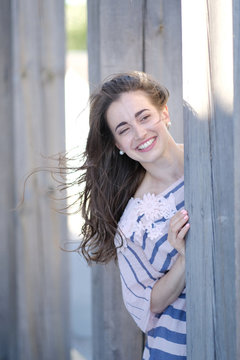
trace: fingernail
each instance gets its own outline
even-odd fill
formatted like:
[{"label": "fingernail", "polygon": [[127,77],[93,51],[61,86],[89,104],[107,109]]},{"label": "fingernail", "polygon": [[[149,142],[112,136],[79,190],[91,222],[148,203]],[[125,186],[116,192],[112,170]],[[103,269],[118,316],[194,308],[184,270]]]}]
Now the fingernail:
[{"label": "fingernail", "polygon": [[184,208],[183,210],[181,210],[182,215],[183,214],[187,214],[187,212]]},{"label": "fingernail", "polygon": [[189,227],[190,227],[190,224],[188,223],[184,226]]},{"label": "fingernail", "polygon": [[188,219],[188,215],[187,215],[183,217],[185,218],[183,219]]}]

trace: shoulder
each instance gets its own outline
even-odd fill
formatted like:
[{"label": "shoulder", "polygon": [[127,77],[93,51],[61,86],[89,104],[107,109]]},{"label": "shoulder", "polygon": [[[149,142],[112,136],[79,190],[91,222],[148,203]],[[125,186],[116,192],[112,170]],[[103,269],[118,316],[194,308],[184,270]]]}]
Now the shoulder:
[{"label": "shoulder", "polygon": [[133,227],[134,229],[134,225],[137,221],[138,215],[138,203],[136,199],[135,198],[131,198],[128,203],[119,221],[118,226],[118,227],[125,237],[130,237]]},{"label": "shoulder", "polygon": [[118,226],[114,241],[117,248],[119,250],[127,246],[127,238],[130,238],[132,234],[136,224],[137,219],[136,218],[137,210],[137,206],[136,199],[132,198],[131,198],[128,203],[118,223]]}]

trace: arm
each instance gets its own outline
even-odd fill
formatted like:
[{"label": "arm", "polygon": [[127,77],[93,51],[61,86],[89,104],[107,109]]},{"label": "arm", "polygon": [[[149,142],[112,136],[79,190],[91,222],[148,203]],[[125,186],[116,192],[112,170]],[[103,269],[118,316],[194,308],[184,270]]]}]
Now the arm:
[{"label": "arm", "polygon": [[168,236],[168,240],[170,243],[179,253],[177,260],[167,274],[166,274],[156,282],[152,290],[151,297],[151,311],[155,313],[161,313],[164,309],[175,301],[182,292],[185,286],[185,242],[184,238],[190,226],[188,222],[187,224],[188,219],[187,210],[182,210],[175,214],[172,218],[170,222]]},{"label": "arm", "polygon": [[182,292],[185,286],[185,256],[179,255],[176,261],[168,273],[158,280],[155,284],[152,290],[151,297],[151,311],[155,313],[160,313],[165,310],[165,308],[174,302]]},{"label": "arm", "polygon": [[141,247],[130,242],[126,248],[118,252],[118,262],[122,286],[123,300],[128,311],[142,331],[145,332],[152,328],[152,319],[155,315],[150,311],[151,295],[152,289],[159,276],[159,272],[155,270],[147,259]]}]

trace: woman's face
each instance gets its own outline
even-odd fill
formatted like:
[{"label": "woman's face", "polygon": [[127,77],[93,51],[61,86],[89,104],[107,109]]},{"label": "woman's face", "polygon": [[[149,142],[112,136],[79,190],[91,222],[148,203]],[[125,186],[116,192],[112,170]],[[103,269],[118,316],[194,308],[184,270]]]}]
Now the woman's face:
[{"label": "woman's face", "polygon": [[150,98],[143,91],[139,90],[121,94],[120,98],[112,103],[109,107],[106,114],[108,124],[114,136],[116,146],[127,154],[131,158],[139,162],[144,166],[144,163],[150,163],[156,161],[159,157],[163,155],[167,147],[168,140],[170,136],[166,126],[169,121],[169,114],[166,106],[163,110],[157,109],[151,102]]}]

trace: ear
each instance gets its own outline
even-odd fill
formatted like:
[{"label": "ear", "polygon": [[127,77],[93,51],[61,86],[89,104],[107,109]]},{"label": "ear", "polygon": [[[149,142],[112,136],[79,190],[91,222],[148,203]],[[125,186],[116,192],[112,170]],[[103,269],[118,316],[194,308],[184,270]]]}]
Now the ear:
[{"label": "ear", "polygon": [[162,111],[162,119],[166,125],[170,122],[170,119],[167,105],[165,105]]},{"label": "ear", "polygon": [[121,149],[117,142],[115,142],[115,145],[120,151]]}]

